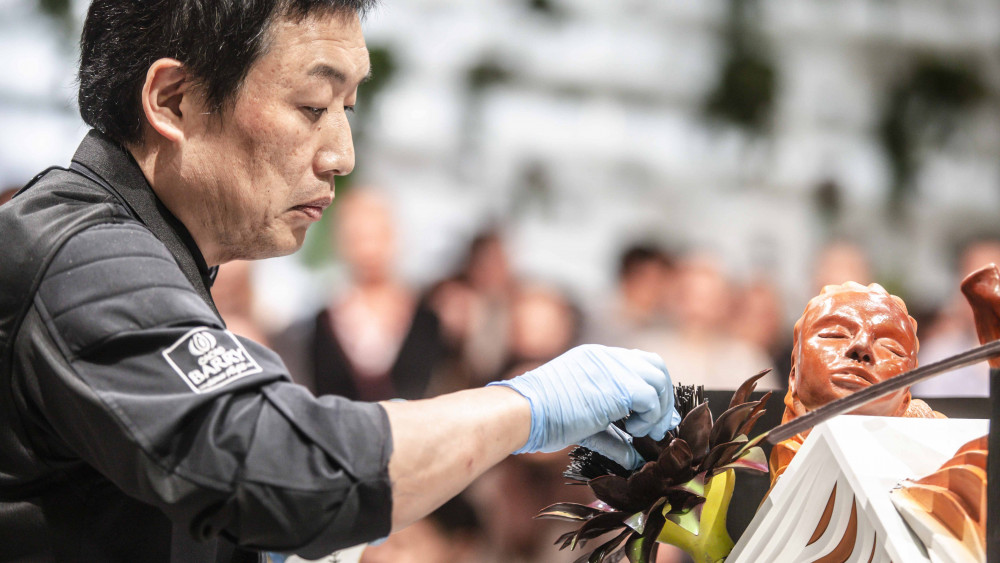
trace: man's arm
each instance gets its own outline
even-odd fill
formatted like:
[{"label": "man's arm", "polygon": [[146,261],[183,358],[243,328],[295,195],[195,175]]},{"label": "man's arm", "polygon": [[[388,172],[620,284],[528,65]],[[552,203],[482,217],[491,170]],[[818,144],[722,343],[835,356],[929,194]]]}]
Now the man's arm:
[{"label": "man's arm", "polygon": [[528,438],[531,422],[531,413],[528,401],[515,391],[501,387],[489,387],[458,392],[421,401],[381,403],[388,414],[395,449],[388,465],[393,494],[392,526],[395,531],[428,514],[469,485],[475,478],[525,444]]},{"label": "man's arm", "polygon": [[512,380],[495,383],[488,387],[410,403],[383,403],[389,418],[395,448],[388,467],[393,490],[393,529],[398,529],[428,513],[469,484],[477,476],[510,453],[556,451],[573,444],[585,445],[613,458],[624,466],[635,467],[644,462],[630,445],[606,430],[611,422],[627,417],[626,428],[634,435],[649,435],[658,440],[680,421],[673,404],[673,390],[665,367],[660,357],[640,351],[589,345],[574,348],[552,361]]}]

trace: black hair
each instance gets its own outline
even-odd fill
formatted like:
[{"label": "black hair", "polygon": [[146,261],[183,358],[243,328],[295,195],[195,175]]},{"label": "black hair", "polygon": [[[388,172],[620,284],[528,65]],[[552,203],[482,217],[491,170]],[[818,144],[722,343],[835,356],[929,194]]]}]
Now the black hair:
[{"label": "black hair", "polygon": [[623,279],[627,277],[637,270],[642,265],[648,263],[657,263],[667,268],[672,268],[674,264],[674,260],[670,254],[662,248],[654,243],[641,242],[632,244],[625,248],[621,254],[619,260],[619,270],[618,268],[619,279]]},{"label": "black hair", "polygon": [[460,494],[446,502],[427,517],[445,536],[452,537],[463,534],[473,537],[478,536],[482,531],[482,526],[473,506]]},{"label": "black hair", "polygon": [[123,145],[141,143],[143,116],[140,94],[149,68],[156,60],[167,57],[179,60],[203,93],[211,111],[219,114],[234,99],[251,66],[265,50],[269,31],[273,22],[282,17],[301,19],[316,13],[355,14],[362,17],[377,4],[377,0],[94,0],[89,9],[82,32],[79,77],[79,105],[82,118],[86,123]]}]

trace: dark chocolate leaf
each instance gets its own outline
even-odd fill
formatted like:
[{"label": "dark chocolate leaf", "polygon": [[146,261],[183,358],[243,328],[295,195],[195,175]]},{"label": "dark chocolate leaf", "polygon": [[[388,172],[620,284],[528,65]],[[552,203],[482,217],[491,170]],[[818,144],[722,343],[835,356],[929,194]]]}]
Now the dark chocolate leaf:
[{"label": "dark chocolate leaf", "polygon": [[747,420],[736,433],[749,436],[753,427],[757,421],[766,411],[767,404],[772,394],[770,390],[757,402],[757,405],[751,413]]},{"label": "dark chocolate leaf", "polygon": [[708,473],[708,478],[729,469],[745,469],[764,473],[768,472],[768,465],[767,458],[761,447],[753,447],[742,454],[736,459],[726,465],[718,466]]},{"label": "dark chocolate leaf", "polygon": [[560,544],[559,550],[563,550],[567,548],[572,542],[578,530],[574,530],[560,535],[554,543],[556,545]]},{"label": "dark chocolate leaf", "polygon": [[630,505],[644,507],[649,505],[661,496],[661,491],[667,480],[660,470],[656,461],[650,461],[643,465],[641,469],[627,479],[627,489],[628,501]]},{"label": "dark chocolate leaf", "polygon": [[665,496],[669,504],[668,514],[683,514],[688,512],[694,508],[705,502],[706,498],[690,491],[681,489],[671,489]]},{"label": "dark chocolate leaf", "polygon": [[761,416],[767,413],[762,410],[752,414],[737,431],[737,436],[748,436],[752,429]]},{"label": "dark chocolate leaf", "polygon": [[534,518],[543,519],[551,519],[571,521],[580,521],[589,519],[605,512],[596,508],[576,503],[556,503],[542,509]]},{"label": "dark chocolate leaf", "polygon": [[712,428],[712,415],[707,402],[703,402],[684,417],[678,426],[678,436],[685,441],[692,451],[694,463],[698,463],[708,454],[709,440]]},{"label": "dark chocolate leaf", "polygon": [[737,459],[743,456],[747,451],[756,446],[766,439],[769,432],[765,432],[758,435],[743,444],[740,449],[733,457]]},{"label": "dark chocolate leaf", "polygon": [[635,534],[630,536],[625,546],[625,551],[627,558],[630,563],[649,563],[648,557],[644,558],[643,555],[643,548],[649,542],[642,535]]},{"label": "dark chocolate leaf", "polygon": [[747,402],[728,409],[715,421],[709,439],[710,446],[714,446],[718,444],[732,441],[738,434],[738,430],[748,418],[755,407],[757,406],[755,402]]},{"label": "dark chocolate leaf", "polygon": [[[666,448],[662,451],[658,460],[658,464],[662,473],[668,476],[673,476],[680,472],[681,470],[690,466],[693,456],[691,449],[683,439],[678,438],[674,438]],[[677,482],[676,478],[671,480]]]},{"label": "dark chocolate leaf", "polygon": [[655,461],[659,456],[662,447],[653,439],[648,436],[641,436],[637,437],[633,437],[633,446],[639,455],[646,461]]},{"label": "dark chocolate leaf", "polygon": [[663,528],[666,520],[662,511],[664,499],[660,499],[648,511],[646,527],[642,535],[643,539],[643,543],[641,547],[641,555],[644,561],[654,561],[657,548],[657,539]]},{"label": "dark chocolate leaf", "polygon": [[609,512],[598,516],[586,522],[576,533],[576,541],[579,546],[586,542],[599,536],[621,527],[628,514],[621,512]]},{"label": "dark chocolate leaf", "polygon": [[635,506],[630,500],[628,493],[628,487],[626,478],[615,475],[608,475],[599,477],[593,479],[588,483],[597,498],[616,509],[631,513],[642,509],[644,506]]},{"label": "dark chocolate leaf", "polygon": [[623,544],[630,535],[634,533],[631,529],[625,529],[617,536],[601,545],[588,555],[578,559],[573,563],[604,563],[606,559],[610,559],[609,556]]},{"label": "dark chocolate leaf", "polygon": [[755,375],[749,378],[743,382],[734,394],[731,400],[729,407],[730,409],[738,405],[745,403],[755,388],[758,380],[771,371],[770,367],[759,372]]},{"label": "dark chocolate leaf", "polygon": [[718,465],[724,465],[730,463],[735,457],[747,440],[744,436],[742,440],[739,439],[724,443],[714,446],[706,457],[699,466],[699,471],[708,471]]}]

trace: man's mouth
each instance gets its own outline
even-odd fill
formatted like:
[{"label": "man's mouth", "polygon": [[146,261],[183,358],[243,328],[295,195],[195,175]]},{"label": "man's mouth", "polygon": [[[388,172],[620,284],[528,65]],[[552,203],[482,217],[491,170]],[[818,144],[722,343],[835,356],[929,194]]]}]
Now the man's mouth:
[{"label": "man's mouth", "polygon": [[312,220],[319,220],[322,216],[324,210],[332,204],[332,197],[326,197],[324,198],[318,198],[312,201],[292,207],[292,209],[302,213]]}]

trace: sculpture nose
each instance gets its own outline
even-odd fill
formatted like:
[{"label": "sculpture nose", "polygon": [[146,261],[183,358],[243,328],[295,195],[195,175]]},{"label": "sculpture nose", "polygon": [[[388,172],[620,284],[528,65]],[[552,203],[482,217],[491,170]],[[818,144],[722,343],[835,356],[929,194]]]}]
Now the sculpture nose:
[{"label": "sculpture nose", "polygon": [[863,363],[873,363],[873,356],[870,336],[864,331],[859,331],[852,339],[849,347],[847,351],[847,356],[852,360]]}]

